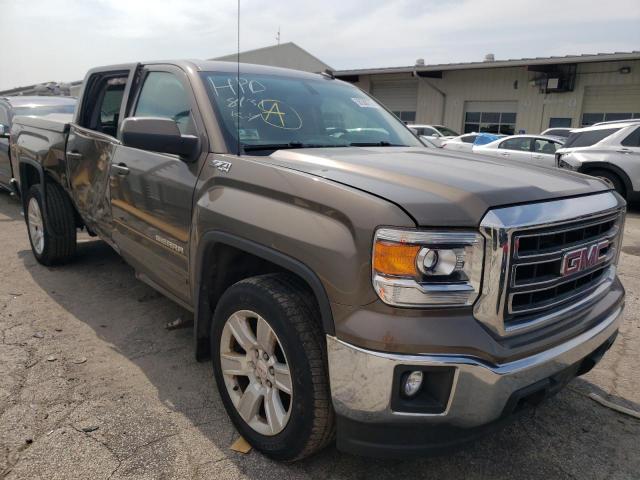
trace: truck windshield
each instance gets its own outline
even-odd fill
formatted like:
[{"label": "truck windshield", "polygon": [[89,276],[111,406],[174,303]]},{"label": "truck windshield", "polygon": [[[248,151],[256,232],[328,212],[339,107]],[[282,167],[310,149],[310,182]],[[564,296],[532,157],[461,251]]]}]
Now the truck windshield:
[{"label": "truck windshield", "polygon": [[235,73],[202,72],[202,76],[215,112],[218,117],[228,144],[233,147],[239,144],[242,150],[253,154],[270,153],[274,150],[286,148],[340,147],[353,146],[422,146],[415,136],[394,116],[383,108],[374,100],[353,86],[327,77],[309,78],[259,74],[241,74],[239,81]]}]

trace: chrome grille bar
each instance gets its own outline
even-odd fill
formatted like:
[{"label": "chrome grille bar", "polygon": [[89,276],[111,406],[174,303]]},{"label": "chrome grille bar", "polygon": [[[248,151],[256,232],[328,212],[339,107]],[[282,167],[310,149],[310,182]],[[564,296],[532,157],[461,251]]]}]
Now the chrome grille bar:
[{"label": "chrome grille bar", "polygon": [[521,205],[490,210],[481,223],[481,232],[485,238],[485,257],[481,294],[474,307],[474,316],[498,336],[510,336],[526,332],[565,318],[574,310],[582,309],[596,301],[615,279],[615,266],[619,252],[619,243],[624,220],[625,202],[613,192],[604,192],[595,195]]}]

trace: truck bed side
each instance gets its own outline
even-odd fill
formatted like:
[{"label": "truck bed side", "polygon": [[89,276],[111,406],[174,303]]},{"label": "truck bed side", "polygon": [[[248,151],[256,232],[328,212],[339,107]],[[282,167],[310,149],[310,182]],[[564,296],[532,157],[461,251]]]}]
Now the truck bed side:
[{"label": "truck bed side", "polygon": [[72,119],[72,115],[55,114],[40,118],[25,116],[17,116],[14,120],[11,132],[11,144],[12,156],[19,169],[18,180],[21,192],[26,193],[35,180],[42,181],[45,172],[64,188],[68,190],[68,183],[66,169],[66,158],[65,149],[68,136],[69,126]]}]

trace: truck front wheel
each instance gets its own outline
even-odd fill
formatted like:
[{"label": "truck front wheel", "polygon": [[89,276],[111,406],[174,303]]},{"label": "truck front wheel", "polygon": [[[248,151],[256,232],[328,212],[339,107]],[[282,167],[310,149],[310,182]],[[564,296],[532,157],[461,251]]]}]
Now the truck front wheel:
[{"label": "truck front wheel", "polygon": [[255,448],[270,457],[282,461],[294,461],[305,457],[321,449],[333,438],[334,424],[326,367],[324,338],[317,319],[318,314],[307,294],[290,276],[279,274],[269,274],[243,280],[233,285],[224,293],[217,306],[212,324],[211,347],[215,379],[225,407],[239,433]]},{"label": "truck front wheel", "polygon": [[29,190],[25,199],[26,211],[26,220],[29,237],[33,253],[39,263],[46,265],[62,264],[68,261],[74,256],[76,249],[76,231],[74,213],[68,198],[60,186],[54,183],[49,183],[46,187],[47,196],[46,209],[44,207],[42,186],[38,184],[32,186]]}]

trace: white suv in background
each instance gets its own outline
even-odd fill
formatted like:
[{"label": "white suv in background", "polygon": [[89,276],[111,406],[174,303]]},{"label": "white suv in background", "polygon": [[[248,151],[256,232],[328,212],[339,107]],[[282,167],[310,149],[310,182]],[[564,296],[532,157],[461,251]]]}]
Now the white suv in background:
[{"label": "white suv in background", "polygon": [[562,148],[556,152],[556,162],[558,167],[580,172],[605,179],[628,201],[635,201],[640,200],[640,120],[628,120],[626,121],[604,122],[572,132]]}]

